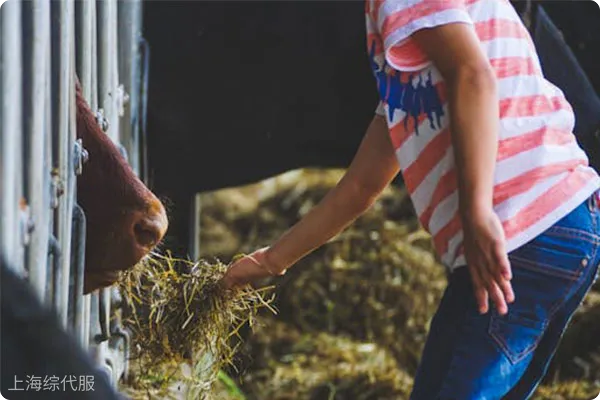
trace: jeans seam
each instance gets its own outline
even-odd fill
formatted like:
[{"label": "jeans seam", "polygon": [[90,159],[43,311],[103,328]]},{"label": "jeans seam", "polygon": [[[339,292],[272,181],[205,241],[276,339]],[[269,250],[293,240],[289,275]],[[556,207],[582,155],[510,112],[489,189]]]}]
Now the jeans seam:
[{"label": "jeans seam", "polygon": [[566,271],[560,270],[551,265],[544,263],[539,262],[535,262],[522,258],[518,256],[511,256],[508,258],[516,260],[526,265],[518,267],[542,273],[556,277],[560,278],[564,278],[570,280],[578,280],[581,276],[581,270],[573,271]]},{"label": "jeans seam", "polygon": [[502,350],[505,355],[513,365],[517,364],[519,362],[528,355],[531,351],[535,349],[539,343],[548,325],[548,321],[543,321],[540,334],[533,343],[520,352],[515,352],[509,349],[508,343],[499,335],[495,332],[493,324],[497,321],[499,321],[495,315],[491,315],[490,322],[488,329],[488,333],[492,338],[498,345]]},{"label": "jeans seam", "polygon": [[598,204],[598,202],[600,198],[600,192],[597,193],[595,193],[592,197],[594,206],[592,209],[594,210],[591,213],[593,228],[594,232],[597,233],[598,231],[598,219],[600,216],[600,204]]},{"label": "jeans seam", "polygon": [[[560,227],[556,227],[549,228],[544,234],[551,237],[573,239],[583,240],[587,242],[592,244],[596,244],[600,241],[600,237],[594,234],[592,234],[584,230],[568,228]],[[595,225],[596,223],[594,218],[592,218],[593,221],[592,224],[595,232]]]},{"label": "jeans seam", "polygon": [[[573,286],[581,280],[583,276],[583,271],[588,264],[580,263],[579,270],[578,268],[577,273],[581,276],[576,280],[571,281],[567,287],[564,292],[564,294],[559,301],[556,302],[554,306],[550,308],[549,313],[549,319],[553,318],[558,308],[566,302],[566,295],[571,292]],[[591,260],[595,259],[596,250],[597,246],[594,246],[592,251]]]}]

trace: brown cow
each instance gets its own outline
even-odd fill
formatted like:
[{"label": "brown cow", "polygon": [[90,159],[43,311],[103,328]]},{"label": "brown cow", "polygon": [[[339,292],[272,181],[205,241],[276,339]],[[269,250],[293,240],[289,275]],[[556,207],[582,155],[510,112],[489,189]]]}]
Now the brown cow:
[{"label": "brown cow", "polygon": [[125,270],[133,266],[146,255],[161,241],[167,229],[168,222],[164,206],[135,174],[117,147],[102,130],[97,122],[94,114],[85,100],[77,83],[76,98],[76,109],[77,137],[82,139],[83,147],[89,152],[89,159],[84,166],[82,175],[78,178],[77,198],[86,215],[86,255],[84,293],[113,284],[117,279],[119,271]]}]

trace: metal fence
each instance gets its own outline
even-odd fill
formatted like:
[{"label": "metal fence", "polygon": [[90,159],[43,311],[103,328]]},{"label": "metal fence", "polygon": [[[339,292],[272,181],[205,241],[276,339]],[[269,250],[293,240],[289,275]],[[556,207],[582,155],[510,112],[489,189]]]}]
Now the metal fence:
[{"label": "metal fence", "polygon": [[144,145],[146,91],[148,71],[148,47],[142,37],[142,0],[119,1],[115,0],[9,0],[0,7],[0,186],[0,250],[9,264],[30,283],[43,302],[56,310],[63,325],[95,359],[115,383],[128,375],[129,336],[122,326],[119,291],[112,287],[83,296],[83,274],[85,251],[85,214],[77,204],[76,179],[85,166],[86,151],[76,138],[75,105],[75,73],[80,78],[85,98],[97,113],[99,122],[113,141],[120,146],[135,171],[144,179],[146,167]]}]

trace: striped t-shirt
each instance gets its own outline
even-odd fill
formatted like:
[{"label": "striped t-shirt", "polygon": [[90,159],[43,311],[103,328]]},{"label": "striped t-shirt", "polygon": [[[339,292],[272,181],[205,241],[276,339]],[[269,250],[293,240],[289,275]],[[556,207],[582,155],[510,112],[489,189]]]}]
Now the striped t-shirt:
[{"label": "striped t-shirt", "polygon": [[504,227],[509,253],[540,234],[579,205],[600,187],[600,179],[594,170],[588,166],[588,160],[573,136],[574,113],[562,92],[543,77],[538,57],[528,32],[508,0],[366,0],[366,19],[369,56],[381,99],[377,112],[386,117],[391,138],[406,186],[422,225],[432,235],[435,247],[444,264],[452,269],[465,264],[462,229],[459,215],[456,171],[450,135],[446,87],[441,75],[411,38],[414,31],[450,23],[468,24],[476,33],[497,77],[498,85],[500,123],[498,135],[499,145],[494,181],[493,206]]}]

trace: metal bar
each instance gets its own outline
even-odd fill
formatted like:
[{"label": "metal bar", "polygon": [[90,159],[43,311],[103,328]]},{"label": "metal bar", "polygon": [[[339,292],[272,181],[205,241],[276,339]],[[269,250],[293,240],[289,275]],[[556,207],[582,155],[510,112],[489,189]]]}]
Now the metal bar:
[{"label": "metal bar", "polygon": [[99,291],[99,313],[100,331],[100,335],[96,337],[97,342],[101,342],[110,339],[110,301],[111,297],[110,292],[110,288],[104,288]]},{"label": "metal bar", "polygon": [[[45,57],[48,62],[45,63],[46,75],[46,88],[44,94],[44,105],[45,119],[44,128],[48,134],[46,135],[45,152],[45,158],[49,166],[53,166],[53,141],[52,132],[53,126],[51,101],[53,97],[51,80],[52,72],[52,67],[51,58],[52,52],[50,43],[46,46]],[[49,184],[50,188],[50,211],[48,225],[49,235],[48,242],[48,253],[50,246],[54,223],[54,214],[53,210],[58,206],[58,202],[54,174],[50,170],[50,180]],[[47,261],[46,275],[45,302],[48,304],[52,304],[54,298],[52,265],[49,259]],[[49,37],[51,37],[51,29],[49,26]]]},{"label": "metal bar", "polygon": [[[76,222],[73,217],[75,212],[77,193],[76,175],[81,174],[81,169],[84,151],[81,141],[77,142],[76,109],[75,91],[76,69],[75,25],[75,5],[74,0],[71,0],[70,9],[70,18],[68,26],[69,33],[68,34],[69,58],[68,59],[70,72],[68,85],[69,123],[69,135],[71,142],[70,154],[71,158],[69,173],[68,199],[69,203],[70,217],[69,247],[72,248],[74,231],[73,224]],[[67,297],[70,291],[74,292],[74,297],[68,297],[66,305],[68,314],[68,309],[74,306],[75,318],[77,315],[77,304],[74,300],[83,296],[83,283],[80,289],[78,286],[78,271],[79,265],[73,262],[73,260],[70,256],[69,263],[69,273],[73,278],[73,285],[67,286]],[[71,278],[67,282],[71,283]],[[71,255],[73,254],[73,250],[71,250]]]},{"label": "metal bar", "polygon": [[108,347],[108,340],[102,337],[102,333],[98,334],[95,332],[101,332],[100,326],[100,293],[102,290],[93,292],[90,296],[90,335],[89,339],[90,345],[89,351],[91,356],[96,362],[100,370],[107,374],[107,376],[111,383],[114,383],[112,369],[107,365]]},{"label": "metal bar", "polygon": [[50,262],[50,268],[52,272],[52,305],[55,310],[58,310],[61,304],[60,289],[60,284],[62,281],[62,275],[63,271],[61,267],[62,263],[62,257],[60,244],[54,235],[51,235],[49,241],[49,247],[48,251]]},{"label": "metal bar", "polygon": [[25,167],[27,180],[25,195],[29,206],[34,229],[31,235],[26,255],[27,268],[29,273],[29,280],[41,300],[45,300],[46,280],[46,264],[48,249],[50,214],[50,166],[45,156],[46,146],[49,134],[46,124],[46,83],[48,76],[46,52],[49,45],[50,29],[50,3],[46,0],[36,0],[23,3],[26,27],[25,48],[25,71],[26,75],[25,84],[26,89],[24,117],[26,149]]},{"label": "metal bar", "polygon": [[[122,112],[123,93],[121,87],[119,87],[117,33],[117,0],[106,0],[97,3],[98,61],[98,101],[108,123],[108,135],[115,144],[120,145],[119,119]],[[97,361],[112,374],[113,382],[115,381],[113,362],[110,356],[110,351],[108,339],[110,338],[111,288],[105,288],[100,290],[98,297],[97,309],[100,334],[95,337],[97,345],[95,349]]]},{"label": "metal bar", "polygon": [[[90,319],[90,323],[88,340],[92,348],[93,353],[96,349],[97,345],[101,342],[97,340],[99,336],[100,332],[100,328],[99,307],[99,292],[100,291],[96,290],[89,295],[90,301],[90,307],[89,311]],[[100,360],[96,359],[97,363]]]},{"label": "metal bar", "polygon": [[99,67],[98,72],[99,104],[108,122],[108,135],[115,143],[119,143],[118,120],[119,116],[117,107],[118,97],[118,92],[117,87],[118,77],[116,69],[116,0],[105,0],[98,3],[98,63]]},{"label": "metal bar", "polygon": [[90,13],[92,14],[91,19],[92,26],[91,33],[91,46],[90,46],[92,55],[91,72],[90,98],[88,100],[92,110],[98,110],[98,48],[97,17],[97,1],[90,1],[91,5],[91,9]]},{"label": "metal bar", "polygon": [[88,349],[90,342],[90,335],[91,321],[90,317],[91,299],[92,295],[88,294],[83,296],[84,300],[83,317],[83,323],[82,321],[83,329],[83,341],[82,345],[84,349]]},{"label": "metal bar", "polygon": [[118,2],[118,48],[119,76],[129,100],[123,103],[123,117],[120,122],[120,138],[130,157],[130,165],[136,174],[140,175],[139,126],[138,120],[139,116],[140,72],[140,53],[138,43],[141,32],[141,1],[137,0]]},{"label": "metal bar", "polygon": [[92,75],[92,65],[95,61],[95,56],[92,45],[93,35],[92,31],[94,27],[93,20],[95,17],[95,1],[88,0],[76,2],[76,24],[78,41],[77,42],[77,71],[82,87],[84,98],[89,102],[91,97]]},{"label": "metal bar", "polygon": [[130,381],[129,363],[131,352],[131,337],[130,333],[119,325],[112,331],[112,336],[116,338],[121,338],[123,341],[123,349],[122,347],[123,355],[123,370],[122,374],[126,382]]},{"label": "metal bar", "polygon": [[19,226],[20,210],[19,204],[22,194],[22,109],[21,84],[22,80],[21,49],[21,2],[12,1],[6,3],[0,8],[1,76],[0,91],[2,98],[2,103],[0,109],[0,185],[2,192],[0,199],[0,254],[11,268],[15,269],[20,275],[24,275],[22,239]]},{"label": "metal bar", "polygon": [[[92,110],[98,111],[98,27],[98,12],[99,2],[91,0],[86,2],[86,12],[90,14],[87,16],[90,27],[88,32],[90,37],[85,39],[85,51],[89,51],[89,81],[88,88],[84,87],[84,96]],[[99,323],[99,292],[95,291],[85,296],[84,317],[84,346],[88,347],[91,355],[97,363],[101,363],[103,358],[102,351],[95,339],[99,334],[100,330]]]},{"label": "metal bar", "polygon": [[86,346],[84,318],[84,313],[85,301],[83,296],[85,257],[86,231],[86,223],[84,211],[79,205],[75,205],[73,210],[72,259],[72,264],[74,267],[74,283],[72,300],[73,318],[73,324],[72,328],[76,338],[77,338],[82,346]]},{"label": "metal bar", "polygon": [[53,43],[55,47],[55,53],[53,57],[53,76],[56,87],[55,99],[53,101],[55,108],[54,114],[56,118],[53,129],[55,154],[53,162],[64,187],[64,195],[60,197],[56,217],[55,234],[60,243],[62,256],[60,282],[54,282],[58,290],[55,294],[58,298],[58,314],[63,325],[66,329],[68,320],[68,293],[70,277],[70,264],[72,211],[74,204],[75,181],[72,155],[74,143],[74,134],[73,113],[74,109],[73,98],[73,53],[74,7],[73,0],[65,0],[58,2],[52,2],[52,8],[53,20],[57,21],[56,27],[53,31]]},{"label": "metal bar", "polygon": [[141,178],[147,185],[149,178],[148,160],[147,153],[147,106],[148,90],[149,70],[150,50],[148,42],[144,38],[140,38],[140,48],[143,55],[142,58],[142,65],[140,95],[140,105],[139,109],[140,115],[139,121],[140,123],[140,146],[139,146],[141,153]]},{"label": "metal bar", "polygon": [[86,0],[75,2],[75,25],[77,33],[77,52],[76,56],[77,60],[77,75],[83,91],[83,96],[88,102],[90,95],[90,87],[92,83],[92,50],[91,46],[92,40],[92,6],[95,2]]},{"label": "metal bar", "polygon": [[[97,50],[97,1],[86,1],[86,10],[89,15],[87,18],[90,25],[89,32],[89,37],[86,41],[87,46],[85,51],[89,51],[89,70],[89,83],[87,88],[84,87],[84,95],[92,110],[97,110],[98,106],[98,87],[97,64],[98,59]],[[93,294],[89,294],[85,296],[84,313],[84,334],[84,347],[88,347],[93,344],[92,337],[97,330],[98,321],[97,314],[98,309],[97,304],[97,291]]]}]

